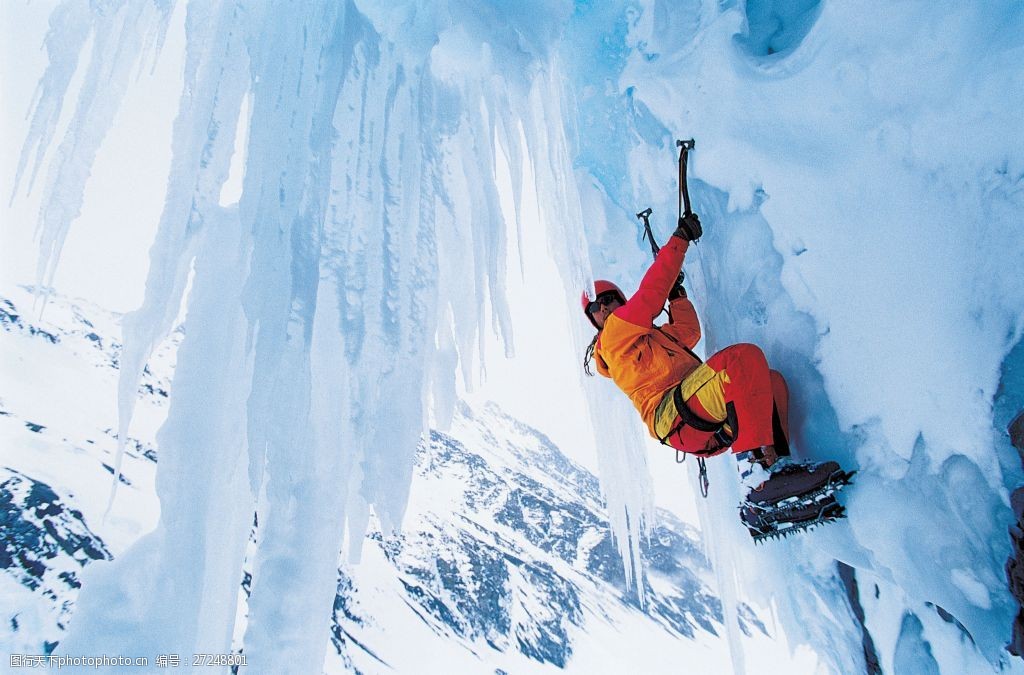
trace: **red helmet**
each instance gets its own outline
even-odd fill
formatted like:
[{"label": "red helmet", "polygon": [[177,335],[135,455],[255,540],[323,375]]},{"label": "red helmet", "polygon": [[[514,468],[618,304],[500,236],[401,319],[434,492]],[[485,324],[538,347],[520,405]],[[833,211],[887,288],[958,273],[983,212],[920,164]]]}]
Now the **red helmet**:
[{"label": "red helmet", "polygon": [[[594,285],[595,287],[595,299],[607,293],[613,293],[617,295],[620,303],[624,305],[626,302],[626,298],[624,294],[618,286],[611,282],[606,280],[596,280]],[[587,308],[591,301],[586,292],[583,292],[581,299],[582,308],[589,321],[597,328],[598,327],[587,310]]]}]

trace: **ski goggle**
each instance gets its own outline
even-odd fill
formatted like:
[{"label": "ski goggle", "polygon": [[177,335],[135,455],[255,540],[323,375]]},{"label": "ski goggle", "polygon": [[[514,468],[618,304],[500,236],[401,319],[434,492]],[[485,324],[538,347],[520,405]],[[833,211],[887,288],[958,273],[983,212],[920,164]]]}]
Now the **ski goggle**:
[{"label": "ski goggle", "polygon": [[614,301],[619,301],[619,298],[617,294],[613,292],[605,292],[598,296],[595,300],[588,303],[586,307],[586,312],[588,315],[592,315],[604,306],[608,306]]}]

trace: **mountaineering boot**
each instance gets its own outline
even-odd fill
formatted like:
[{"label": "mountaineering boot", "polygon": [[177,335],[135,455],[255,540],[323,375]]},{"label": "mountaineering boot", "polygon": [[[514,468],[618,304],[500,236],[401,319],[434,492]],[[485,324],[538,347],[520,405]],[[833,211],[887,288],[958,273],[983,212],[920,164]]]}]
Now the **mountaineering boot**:
[{"label": "mountaineering boot", "polygon": [[852,474],[845,473],[836,462],[796,462],[786,457],[780,459],[773,446],[763,446],[759,449],[736,454],[742,484],[745,489],[745,502],[761,507],[789,501],[805,501],[823,493],[830,493],[848,483]]}]

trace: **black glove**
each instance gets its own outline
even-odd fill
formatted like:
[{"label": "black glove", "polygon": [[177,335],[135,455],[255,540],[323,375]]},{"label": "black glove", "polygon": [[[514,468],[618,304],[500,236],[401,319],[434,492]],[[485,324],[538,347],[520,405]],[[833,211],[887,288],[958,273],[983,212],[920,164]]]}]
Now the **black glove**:
[{"label": "black glove", "polygon": [[684,273],[681,271],[675,283],[669,293],[668,296],[669,302],[679,298],[686,298],[687,296],[683,283],[684,279]]},{"label": "black glove", "polygon": [[701,224],[696,214],[690,214],[679,217],[677,227],[672,235],[688,241],[694,241],[700,238],[703,232]]}]

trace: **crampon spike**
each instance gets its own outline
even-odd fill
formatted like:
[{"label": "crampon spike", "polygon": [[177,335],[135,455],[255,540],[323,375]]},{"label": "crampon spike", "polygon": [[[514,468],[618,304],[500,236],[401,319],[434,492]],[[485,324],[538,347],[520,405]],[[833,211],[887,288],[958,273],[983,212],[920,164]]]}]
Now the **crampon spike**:
[{"label": "crampon spike", "polygon": [[793,534],[814,528],[819,525],[836,521],[845,517],[845,508],[831,496],[818,502],[802,503],[790,508],[768,513],[748,508],[741,509],[741,519],[747,527],[752,539],[758,544],[768,539],[780,539]]}]

